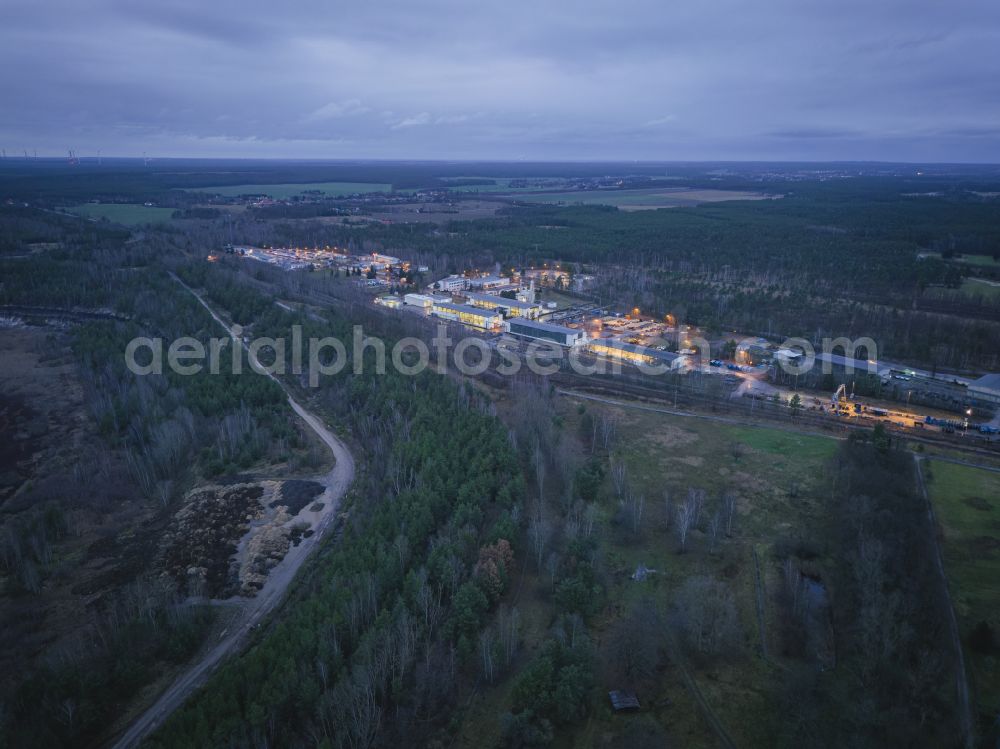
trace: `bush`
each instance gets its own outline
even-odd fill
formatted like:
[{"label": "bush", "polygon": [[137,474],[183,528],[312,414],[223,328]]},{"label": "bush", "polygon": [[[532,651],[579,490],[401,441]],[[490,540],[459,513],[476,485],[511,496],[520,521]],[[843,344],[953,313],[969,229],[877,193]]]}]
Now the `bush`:
[{"label": "bush", "polygon": [[988,655],[993,653],[997,647],[995,632],[987,621],[980,621],[975,627],[969,636],[968,641],[969,647],[973,650],[979,653]]}]

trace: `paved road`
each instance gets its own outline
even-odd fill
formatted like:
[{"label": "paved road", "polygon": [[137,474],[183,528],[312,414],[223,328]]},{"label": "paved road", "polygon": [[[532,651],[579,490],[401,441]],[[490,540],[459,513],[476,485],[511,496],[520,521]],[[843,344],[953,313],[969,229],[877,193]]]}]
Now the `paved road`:
[{"label": "paved road", "polygon": [[[288,395],[288,403],[332,452],[336,462],[332,470],[318,479],[326,487],[323,495],[316,499],[324,503],[323,514],[314,528],[314,534],[291,547],[283,560],[272,569],[265,584],[256,597],[242,603],[242,611],[217,642],[181,675],[146,712],[139,716],[114,744],[114,749],[125,749],[136,746],[186,700],[188,696],[204,683],[219,663],[242,643],[250,632],[278,605],[303,562],[334,522],[340,502],[353,480],[355,469],[353,458],[346,446],[320,420]],[[174,276],[176,281],[191,292],[236,341],[247,348],[200,295]],[[287,392],[284,386],[277,378],[271,377]]]}]

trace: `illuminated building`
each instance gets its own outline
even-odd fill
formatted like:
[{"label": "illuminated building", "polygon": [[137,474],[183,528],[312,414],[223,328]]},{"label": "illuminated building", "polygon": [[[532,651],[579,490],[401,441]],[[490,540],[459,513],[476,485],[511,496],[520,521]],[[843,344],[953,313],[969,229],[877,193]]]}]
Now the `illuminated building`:
[{"label": "illuminated building", "polygon": [[549,340],[564,346],[573,346],[583,342],[586,338],[585,331],[522,318],[515,318],[508,321],[506,325],[511,334],[520,337],[541,340]]},{"label": "illuminated building", "polygon": [[489,309],[498,310],[509,317],[516,317],[537,318],[541,312],[541,307],[536,304],[489,294],[466,292],[461,295],[468,299],[468,305]]},{"label": "illuminated building", "polygon": [[485,310],[480,308],[449,302],[434,301],[431,313],[442,318],[460,322],[467,325],[487,330],[496,330],[502,327],[503,319],[499,312]]}]

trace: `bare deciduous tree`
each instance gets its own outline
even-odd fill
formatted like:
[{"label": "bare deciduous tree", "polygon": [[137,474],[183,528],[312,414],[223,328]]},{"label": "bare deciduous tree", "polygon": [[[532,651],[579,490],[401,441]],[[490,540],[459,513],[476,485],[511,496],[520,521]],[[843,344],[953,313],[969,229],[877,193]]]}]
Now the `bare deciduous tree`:
[{"label": "bare deciduous tree", "polygon": [[537,570],[541,571],[542,563],[547,546],[551,533],[551,528],[548,521],[536,517],[531,520],[528,531],[535,557]]},{"label": "bare deciduous tree", "polygon": [[616,496],[621,501],[628,483],[627,473],[627,469],[623,461],[616,459],[611,461],[611,470],[610,470],[612,481]]},{"label": "bare deciduous tree", "polygon": [[644,495],[628,491],[625,505],[626,505],[633,534],[638,535],[641,528],[642,519],[644,511],[644,503],[645,505]]},{"label": "bare deciduous tree", "polygon": [[721,509],[715,512],[709,522],[709,547],[710,553],[714,553],[722,524]]},{"label": "bare deciduous tree", "polygon": [[610,452],[617,432],[617,420],[612,416],[606,413],[601,415],[599,422],[602,443],[605,451]]},{"label": "bare deciduous tree", "polygon": [[680,552],[683,553],[686,549],[687,538],[693,522],[694,514],[694,509],[691,501],[686,501],[676,506],[676,521],[675,526],[680,546]]},{"label": "bare deciduous tree", "polygon": [[550,584],[554,589],[555,583],[555,577],[559,570],[560,562],[560,556],[554,551],[548,555],[546,562],[546,568],[550,577]]},{"label": "bare deciduous tree", "polygon": [[731,590],[723,583],[706,576],[696,576],[687,579],[675,597],[673,621],[689,646],[702,653],[712,655],[729,651],[737,647],[741,633],[735,599]]},{"label": "bare deciduous tree", "polygon": [[500,644],[505,667],[509,667],[517,653],[519,639],[520,623],[519,610],[515,607],[509,608],[505,605],[501,605],[497,620],[497,627]]},{"label": "bare deciduous tree", "polygon": [[696,529],[700,523],[701,514],[704,507],[705,497],[705,491],[700,489],[690,488],[688,494],[688,501],[692,506],[692,511],[693,515],[691,527]]},{"label": "bare deciduous tree", "polygon": [[479,642],[479,651],[483,677],[489,683],[493,683],[495,675],[494,648],[495,640],[491,629],[487,628],[480,633]]},{"label": "bare deciduous tree", "polygon": [[544,501],[544,486],[546,474],[546,457],[541,445],[541,441],[536,441],[533,457],[538,494],[539,504]]},{"label": "bare deciduous tree", "polygon": [[727,537],[732,535],[732,527],[735,514],[736,504],[737,498],[735,493],[731,492],[726,492],[723,498],[723,502],[725,517],[725,528]]},{"label": "bare deciduous tree", "polygon": [[586,508],[584,514],[584,523],[583,525],[585,534],[588,538],[592,535],[594,527],[598,514],[598,507],[596,503],[591,502],[586,505]]}]

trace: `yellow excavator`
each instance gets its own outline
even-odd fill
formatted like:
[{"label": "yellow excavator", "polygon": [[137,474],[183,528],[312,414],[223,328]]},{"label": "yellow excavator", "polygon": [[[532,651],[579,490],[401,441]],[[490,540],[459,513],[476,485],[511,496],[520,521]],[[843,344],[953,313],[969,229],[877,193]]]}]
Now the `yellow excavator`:
[{"label": "yellow excavator", "polygon": [[851,398],[853,396],[848,396],[845,384],[840,384],[831,398],[831,408],[833,412],[839,415],[848,416],[853,415],[853,412],[859,410],[858,408],[852,409]]}]

